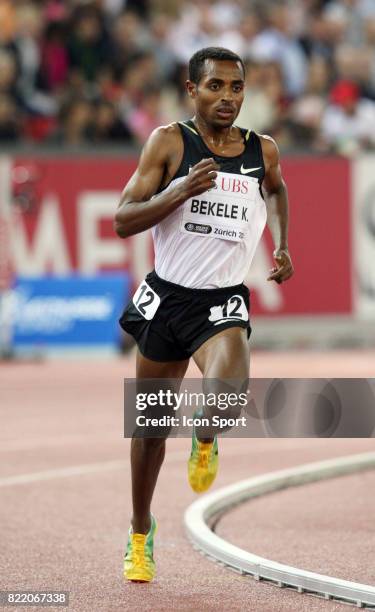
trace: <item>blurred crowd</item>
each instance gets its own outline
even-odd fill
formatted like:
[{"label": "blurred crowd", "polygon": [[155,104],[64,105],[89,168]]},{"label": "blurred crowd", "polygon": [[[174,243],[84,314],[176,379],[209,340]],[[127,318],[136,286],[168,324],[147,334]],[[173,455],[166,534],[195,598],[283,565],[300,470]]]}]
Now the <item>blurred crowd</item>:
[{"label": "blurred crowd", "polygon": [[192,116],[192,108],[184,90],[188,60],[197,49],[207,46],[224,46],[240,54],[246,62],[246,98],[236,124],[275,136],[281,148],[323,153],[333,151],[350,156],[361,150],[375,147],[375,0],[0,0],[0,145],[29,142],[57,145],[141,145],[156,126]]}]

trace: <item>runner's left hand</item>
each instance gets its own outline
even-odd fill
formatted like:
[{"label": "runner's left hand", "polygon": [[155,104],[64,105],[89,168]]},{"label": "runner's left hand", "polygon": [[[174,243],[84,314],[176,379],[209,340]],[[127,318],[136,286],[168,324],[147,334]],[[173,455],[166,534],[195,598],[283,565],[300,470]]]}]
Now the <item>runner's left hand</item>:
[{"label": "runner's left hand", "polygon": [[280,284],[284,281],[288,280],[292,276],[294,272],[293,265],[289,253],[287,249],[276,249],[273,254],[274,259],[277,265],[271,269],[269,277],[267,278],[268,282],[273,280]]}]

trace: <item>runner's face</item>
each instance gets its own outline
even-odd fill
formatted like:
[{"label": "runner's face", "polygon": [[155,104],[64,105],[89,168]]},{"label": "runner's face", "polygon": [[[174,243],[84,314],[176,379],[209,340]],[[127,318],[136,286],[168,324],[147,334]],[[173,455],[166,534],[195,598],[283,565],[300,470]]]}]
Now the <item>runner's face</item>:
[{"label": "runner's face", "polygon": [[195,102],[197,115],[198,115],[211,126],[218,128],[230,127],[233,123],[238,115],[244,98],[244,76],[241,64],[237,62],[225,60],[205,60],[204,71],[198,84],[188,83],[188,92]]}]

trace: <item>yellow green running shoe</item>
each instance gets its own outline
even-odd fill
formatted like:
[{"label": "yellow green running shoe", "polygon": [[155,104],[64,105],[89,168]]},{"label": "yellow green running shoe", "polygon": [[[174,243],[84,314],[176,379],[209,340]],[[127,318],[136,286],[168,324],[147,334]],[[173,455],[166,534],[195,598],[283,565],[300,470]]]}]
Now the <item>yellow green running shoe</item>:
[{"label": "yellow green running shoe", "polygon": [[151,526],[148,534],[133,533],[131,526],[129,530],[129,536],[126,553],[124,559],[124,570],[123,574],[126,579],[137,582],[149,582],[155,577],[155,563],[153,557],[154,536],[157,529],[156,519],[151,514]]},{"label": "yellow green running shoe", "polygon": [[[199,441],[196,435],[195,427],[193,427],[192,444],[191,454],[188,463],[188,477],[191,488],[197,493],[203,492],[209,489],[215,478],[218,470],[218,447],[217,436],[215,436],[213,442],[203,442]],[[194,416],[198,415],[196,412]]]}]

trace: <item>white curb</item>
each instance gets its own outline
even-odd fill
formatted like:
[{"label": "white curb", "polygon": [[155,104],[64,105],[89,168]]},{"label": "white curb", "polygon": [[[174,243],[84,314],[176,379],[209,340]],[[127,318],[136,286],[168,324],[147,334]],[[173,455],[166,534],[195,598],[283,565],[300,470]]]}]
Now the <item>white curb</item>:
[{"label": "white curb", "polygon": [[212,532],[207,523],[213,517],[228,510],[232,506],[254,497],[285,488],[356,472],[375,467],[375,452],[371,452],[325,461],[308,464],[259,476],[242,481],[201,497],[187,508],[184,519],[187,532],[194,545],[210,557],[245,574],[250,574],[259,580],[263,579],[273,581],[279,586],[286,586],[294,588],[300,592],[309,592],[323,596],[327,599],[334,598],[355,603],[357,607],[375,606],[375,587],[306,571],[269,560],[255,555],[229,543]]}]

